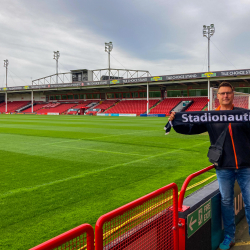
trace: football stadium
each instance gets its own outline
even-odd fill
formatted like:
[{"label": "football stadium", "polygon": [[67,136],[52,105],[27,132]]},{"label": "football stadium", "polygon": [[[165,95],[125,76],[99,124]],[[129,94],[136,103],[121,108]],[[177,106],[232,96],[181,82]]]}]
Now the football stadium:
[{"label": "football stadium", "polygon": [[[151,76],[147,71],[112,69],[108,71],[80,69],[61,74],[57,74],[34,80],[31,85],[0,88],[1,136],[1,177],[5,181],[1,183],[1,239],[0,244],[2,249],[156,249],[216,249],[223,237],[223,229],[219,205],[219,194],[215,171],[206,157],[210,141],[207,133],[191,136],[179,134],[173,131],[165,136],[164,126],[171,111],[186,112],[211,110],[217,107],[216,89],[221,82],[226,81],[231,83],[235,90],[235,105],[249,109],[250,79],[250,69],[189,73],[184,74]],[[235,195],[236,220],[239,224],[245,213],[240,192],[236,186]],[[200,208],[205,215],[200,216]],[[208,92],[208,80],[211,85]]]}]

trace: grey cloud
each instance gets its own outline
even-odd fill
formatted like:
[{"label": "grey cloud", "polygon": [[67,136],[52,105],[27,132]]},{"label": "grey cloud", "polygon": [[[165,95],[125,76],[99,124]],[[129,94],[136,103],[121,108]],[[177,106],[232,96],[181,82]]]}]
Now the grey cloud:
[{"label": "grey cloud", "polygon": [[[195,72],[206,70],[207,58],[207,39],[202,37],[202,25],[214,23],[216,28],[216,34],[212,37],[211,50],[211,69],[216,70],[230,69],[234,67],[243,68],[249,68],[248,63],[249,54],[248,43],[250,33],[248,29],[250,5],[248,1],[242,0],[237,1],[229,0],[216,1],[192,0],[188,1],[182,0],[169,1],[157,0],[130,0],[126,1],[108,0],[79,1],[75,0],[15,0],[1,2],[0,29],[1,34],[0,47],[1,60],[10,59],[10,70],[27,82],[31,83],[31,77],[34,79],[55,73],[55,60],[53,60],[53,50],[59,50],[61,54],[59,61],[59,68],[61,72],[79,68],[97,69],[107,67],[107,55],[104,51],[104,42],[112,41],[114,45],[111,61],[113,67],[122,67],[149,70],[153,75]],[[23,85],[23,81],[16,77],[15,83],[10,80],[10,84],[17,85]],[[5,69],[0,66],[0,76],[5,76]],[[0,87],[3,82],[0,77]]]}]

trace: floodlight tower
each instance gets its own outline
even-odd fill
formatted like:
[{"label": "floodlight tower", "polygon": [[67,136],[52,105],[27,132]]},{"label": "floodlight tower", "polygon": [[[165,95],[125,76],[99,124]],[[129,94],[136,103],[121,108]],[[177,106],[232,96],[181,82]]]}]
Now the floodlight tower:
[{"label": "floodlight tower", "polygon": [[6,89],[7,87],[7,75],[9,62],[7,58],[5,61],[4,59],[4,66],[6,69]]},{"label": "floodlight tower", "polygon": [[109,56],[109,81],[110,79],[110,52],[112,51],[113,47],[113,46],[112,42],[108,42],[110,43],[105,43],[105,52],[107,52]]},{"label": "floodlight tower", "polygon": [[56,60],[56,72],[57,78],[56,83],[58,83],[58,62],[60,55],[59,51],[54,51],[54,58],[52,58]]},{"label": "floodlight tower", "polygon": [[6,69],[6,85],[5,100],[5,111],[7,114],[7,78],[8,68],[9,62],[7,58],[5,61],[4,59],[4,66]]},{"label": "floodlight tower", "polygon": [[[211,36],[215,33],[215,29],[214,24],[212,24],[209,26],[203,25],[203,37],[207,37],[208,41],[208,72],[210,72],[210,40]],[[210,110],[210,75],[208,75],[208,110]]]}]

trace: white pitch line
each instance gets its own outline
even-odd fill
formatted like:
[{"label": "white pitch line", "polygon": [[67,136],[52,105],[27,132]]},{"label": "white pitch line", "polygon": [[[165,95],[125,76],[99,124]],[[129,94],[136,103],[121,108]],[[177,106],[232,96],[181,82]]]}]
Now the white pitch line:
[{"label": "white pitch line", "polygon": [[[113,135],[109,135],[97,137],[85,138],[75,139],[71,139],[66,141],[62,141],[49,143],[41,144],[42,145],[51,145],[60,143],[69,142],[73,142],[83,140],[83,141],[86,140],[91,140],[95,139],[108,137],[121,136],[125,135],[134,134],[146,132],[148,131],[139,131],[137,132],[129,133],[119,134]],[[152,131],[156,131],[158,130],[154,130]]]},{"label": "white pitch line", "polygon": [[112,151],[102,150],[92,149],[81,147],[72,147],[57,145],[55,145],[56,147],[70,149],[84,150],[89,151],[99,152],[108,153],[119,154],[128,155],[143,156],[149,156],[147,155],[138,154],[128,153],[120,152]]},{"label": "white pitch line", "polygon": [[79,179],[85,177],[85,176],[101,172],[114,168],[122,166],[125,166],[134,163],[147,160],[153,158],[172,153],[186,149],[193,148],[209,142],[210,141],[206,141],[204,142],[199,144],[193,145],[195,146],[185,148],[181,148],[171,151],[155,155],[147,157],[140,159],[134,160],[126,163],[116,164],[112,166],[96,170],[79,175],[77,175],[66,178],[63,179],[50,182],[39,185],[28,187],[11,190],[5,193],[0,194],[0,198],[4,198],[21,192],[27,192],[35,190],[45,186],[48,186],[68,181],[75,179]]}]

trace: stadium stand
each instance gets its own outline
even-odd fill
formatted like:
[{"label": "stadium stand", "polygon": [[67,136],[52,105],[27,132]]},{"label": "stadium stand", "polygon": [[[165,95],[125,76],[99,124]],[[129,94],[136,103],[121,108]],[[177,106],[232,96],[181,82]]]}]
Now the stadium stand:
[{"label": "stadium stand", "polygon": [[[34,103],[33,106],[33,112],[36,112],[44,107],[45,104],[43,103]],[[30,107],[22,111],[22,113],[28,113],[32,112],[32,107]]]},{"label": "stadium stand", "polygon": [[150,114],[169,114],[172,109],[181,101],[184,99],[182,98],[166,98],[155,107],[151,110],[150,109]]},{"label": "stadium stand", "polygon": [[94,108],[98,109],[102,109],[100,110],[104,111],[106,110],[118,102],[120,100],[106,100],[102,102]]},{"label": "stadium stand", "polygon": [[86,100],[88,101],[83,101],[73,108],[88,108],[88,106],[92,103],[96,103],[100,101],[92,100]]},{"label": "stadium stand", "polygon": [[187,100],[191,100],[194,102],[188,108],[186,111],[199,111],[203,109],[206,106],[207,102],[207,97],[179,97],[175,98],[166,98],[155,107],[151,110],[150,109],[150,114],[167,114],[167,116],[170,112],[179,102]]},{"label": "stadium stand", "polygon": [[44,107],[37,112],[38,114],[53,113],[57,113],[61,114],[65,112],[67,112],[68,109],[72,108],[78,104],[74,103],[71,103],[63,104],[59,103],[59,105],[57,105],[54,107],[48,107],[47,105],[43,105],[47,107],[46,108]]},{"label": "stadium stand", "polygon": [[[147,101],[145,100],[125,100],[118,103],[118,104],[104,112],[105,113],[118,113],[131,114],[135,114],[139,115],[145,113],[147,109]],[[149,100],[149,108],[156,104],[159,100],[155,99],[156,100]]]},{"label": "stadium stand", "polygon": [[190,99],[194,102],[191,104],[192,105],[188,107],[186,111],[200,111],[207,105],[208,101],[207,97],[193,97]]},{"label": "stadium stand", "polygon": [[54,108],[60,105],[60,103],[49,103],[47,104],[46,104],[42,107],[45,108]]},{"label": "stadium stand", "polygon": [[[16,110],[25,106],[29,103],[31,102],[29,101],[13,101],[11,102],[7,102],[7,112],[15,112]],[[2,104],[1,102],[0,111],[1,112],[5,112],[5,102],[3,102]]]}]

